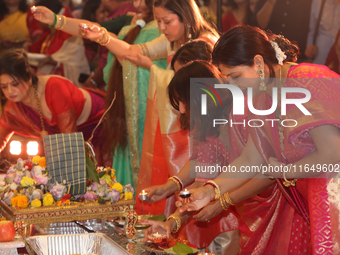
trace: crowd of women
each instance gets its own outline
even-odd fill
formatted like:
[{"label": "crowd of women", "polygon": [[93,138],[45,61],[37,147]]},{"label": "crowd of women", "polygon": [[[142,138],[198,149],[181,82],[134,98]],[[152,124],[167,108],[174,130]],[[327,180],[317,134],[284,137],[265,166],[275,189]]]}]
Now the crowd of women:
[{"label": "crowd of women", "polygon": [[[7,100],[0,119],[0,132],[2,149],[13,133],[36,137],[57,133],[82,132],[87,140],[106,109],[107,113],[93,140],[100,162],[116,169],[117,178],[123,184],[132,183],[138,193],[143,190],[148,193],[147,213],[156,214],[165,213],[169,218],[164,222],[147,221],[152,226],[146,230],[146,235],[156,232],[168,235],[185,235],[189,241],[201,249],[217,254],[340,254],[339,205],[337,197],[340,187],[336,172],[321,174],[317,171],[307,171],[305,166],[327,165],[336,167],[340,160],[340,119],[338,108],[340,104],[340,76],[325,66],[305,63],[296,64],[300,54],[298,46],[284,37],[251,26],[232,24],[221,37],[212,25],[204,19],[194,0],[135,0],[133,4],[138,13],[117,17],[100,24],[84,19],[74,19],[58,6],[49,6],[50,2],[35,7],[30,15],[54,33],[45,32],[36,45],[49,40],[50,51],[57,37],[66,39],[61,49],[74,49],[70,42],[81,46],[77,39],[86,38],[108,49],[107,63],[102,72],[106,93],[97,89],[76,87],[70,80],[56,75],[37,76],[30,66],[25,50],[17,50],[4,54],[0,59],[0,86]],[[253,109],[266,110],[278,103],[278,109],[265,116],[258,116],[248,109],[247,96],[241,104],[245,110],[243,115],[235,114],[231,90],[214,90],[217,83],[234,85],[243,91],[252,91]],[[273,93],[300,87],[310,92],[310,99],[302,105],[312,115],[306,115],[291,103],[287,105],[286,114],[282,114],[281,101]],[[210,165],[229,166],[239,170],[245,166],[276,166],[287,171],[260,173],[250,173],[236,177],[232,172],[194,173],[196,167]],[[210,78],[211,84],[203,82],[204,90],[217,93],[220,100],[219,105],[211,98],[207,100],[207,116],[200,114],[202,89],[190,86],[191,78]],[[214,119],[223,119],[236,123],[256,119],[265,123],[259,126],[251,125],[212,125]],[[234,19],[245,17],[249,10],[236,0],[233,9]],[[186,187],[193,192],[189,200],[178,199],[177,193]],[[299,93],[286,93],[289,100],[302,99]],[[298,125],[286,127],[279,123],[295,119]],[[142,214],[141,203],[137,198],[136,211]],[[90,83],[95,84],[94,76],[89,76]],[[82,71],[74,71],[73,78]],[[292,169],[303,169],[297,173]],[[269,122],[264,119],[279,120]],[[102,54],[95,49],[95,54]]]}]

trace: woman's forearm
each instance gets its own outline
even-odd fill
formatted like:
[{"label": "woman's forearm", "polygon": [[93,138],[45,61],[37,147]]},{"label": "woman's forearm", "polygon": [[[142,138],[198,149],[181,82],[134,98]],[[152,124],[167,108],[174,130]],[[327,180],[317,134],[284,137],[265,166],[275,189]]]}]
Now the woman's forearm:
[{"label": "woman's forearm", "polygon": [[66,17],[66,23],[62,28],[61,30],[64,32],[65,32],[74,36],[80,37],[84,37],[80,34],[79,25],[82,24],[86,24],[89,26],[93,25],[94,24],[89,21],[81,19],[77,19]]},{"label": "woman's forearm", "polygon": [[[196,158],[195,160],[192,160],[188,161],[178,174],[175,175],[181,180],[183,184],[183,188],[189,185],[195,181],[195,178],[191,178],[190,175],[192,169],[193,169],[197,162]],[[190,167],[191,165],[191,169]]]}]

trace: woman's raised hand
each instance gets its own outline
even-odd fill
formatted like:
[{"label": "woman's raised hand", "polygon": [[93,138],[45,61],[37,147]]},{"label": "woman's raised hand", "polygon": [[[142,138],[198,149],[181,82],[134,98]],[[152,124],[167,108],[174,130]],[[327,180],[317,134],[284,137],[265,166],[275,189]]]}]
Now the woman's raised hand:
[{"label": "woman's raised hand", "polygon": [[94,24],[90,22],[86,22],[88,23],[80,23],[79,26],[79,32],[83,37],[84,38],[91,40],[100,40],[104,37],[105,33],[105,31],[98,25]]},{"label": "woman's raised hand", "polygon": [[195,189],[189,190],[191,191],[190,202],[188,203],[184,203],[184,199],[180,198],[179,197],[179,201],[176,202],[176,206],[181,208],[179,208],[180,213],[187,211],[195,211],[200,209],[209,204],[211,199],[210,196],[209,191],[209,187],[211,190],[211,186],[203,186],[203,187]]},{"label": "woman's raised hand", "polygon": [[49,9],[43,6],[35,6],[37,7],[32,7],[31,10],[33,14],[34,18],[40,22],[50,25],[52,25],[55,21],[55,16],[53,12]]}]

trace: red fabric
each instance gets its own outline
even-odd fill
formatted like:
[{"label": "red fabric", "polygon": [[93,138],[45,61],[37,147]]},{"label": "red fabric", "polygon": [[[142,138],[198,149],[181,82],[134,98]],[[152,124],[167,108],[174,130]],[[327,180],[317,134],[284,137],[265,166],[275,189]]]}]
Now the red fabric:
[{"label": "red fabric", "polygon": [[43,34],[44,32],[43,28],[40,26],[38,21],[34,18],[33,13],[29,10],[27,13],[26,21],[30,36],[31,40],[34,40],[35,37]]},{"label": "red fabric", "polygon": [[57,120],[56,116],[72,108],[73,108],[77,120],[82,112],[85,103],[85,99],[83,93],[72,83],[66,79],[55,77],[51,77],[46,84],[45,91],[45,96],[48,107],[52,113],[52,117],[51,121],[52,125],[56,124]]},{"label": "red fabric", "polygon": [[232,12],[229,12],[224,15],[223,14],[222,21],[222,31],[225,32],[226,32],[235,26],[240,25],[236,19]]},{"label": "red fabric", "polygon": [[[58,30],[57,30],[55,34],[51,35],[51,31],[48,27],[44,32],[37,42],[36,42],[30,46],[30,52],[35,53],[40,53],[48,55],[51,55],[59,50],[63,45],[64,41],[65,41],[72,36],[71,35],[62,31]],[[67,17],[73,17],[71,12],[69,8],[66,6],[64,6],[65,8],[63,15]]]},{"label": "red fabric", "polygon": [[[150,186],[160,185],[166,183],[168,178],[168,174],[163,174],[168,172],[167,166],[164,154],[163,146],[162,142],[154,143],[154,151],[152,165],[151,184]],[[147,203],[144,203],[144,214],[150,214],[155,215],[164,213],[166,200],[165,198],[157,202],[151,204]],[[136,213],[141,215],[143,214],[142,207],[142,203],[140,199],[137,199],[135,209]],[[162,141],[161,137],[160,124],[158,120],[155,138],[156,141]]]}]

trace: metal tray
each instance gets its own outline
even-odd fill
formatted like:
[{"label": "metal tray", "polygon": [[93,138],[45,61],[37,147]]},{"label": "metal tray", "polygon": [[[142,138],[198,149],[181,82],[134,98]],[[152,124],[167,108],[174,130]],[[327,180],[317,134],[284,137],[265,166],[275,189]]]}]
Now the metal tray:
[{"label": "metal tray", "polygon": [[87,234],[57,235],[37,236],[27,238],[27,241],[30,247],[39,255],[82,255],[86,254],[97,255],[109,255],[113,254],[122,255],[128,255],[130,254],[104,234],[100,233],[89,233]]}]

